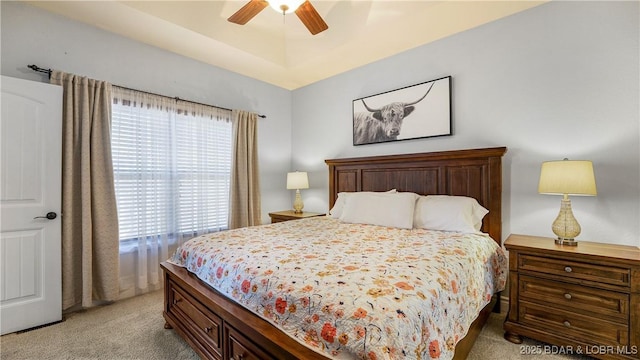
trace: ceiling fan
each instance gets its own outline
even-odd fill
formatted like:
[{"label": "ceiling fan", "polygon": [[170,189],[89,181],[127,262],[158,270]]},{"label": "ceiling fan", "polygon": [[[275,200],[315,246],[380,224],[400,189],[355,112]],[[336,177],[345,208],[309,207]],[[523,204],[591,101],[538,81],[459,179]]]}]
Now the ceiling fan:
[{"label": "ceiling fan", "polygon": [[273,0],[270,2],[263,0],[251,0],[234,14],[228,18],[228,21],[234,23],[241,25],[245,24],[270,4],[275,10],[284,14],[294,12],[310,32],[314,35],[328,29],[328,26],[313,6],[308,0]]}]

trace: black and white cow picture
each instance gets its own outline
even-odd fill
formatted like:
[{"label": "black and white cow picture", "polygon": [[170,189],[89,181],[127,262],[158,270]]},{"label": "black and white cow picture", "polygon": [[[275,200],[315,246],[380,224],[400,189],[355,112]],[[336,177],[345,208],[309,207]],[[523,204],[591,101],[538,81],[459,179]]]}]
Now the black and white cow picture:
[{"label": "black and white cow picture", "polygon": [[[375,143],[393,141],[397,140],[401,134],[404,120],[412,114],[420,102],[426,106],[430,99],[430,93],[437,81],[433,81],[427,84],[426,91],[418,98],[408,102],[395,101],[379,107],[373,107],[368,104],[366,99],[359,99],[354,101],[353,126],[353,141],[354,145],[368,144]],[[356,111],[356,102],[360,102],[367,111]],[[433,121],[433,119],[409,119],[408,121]]]}]

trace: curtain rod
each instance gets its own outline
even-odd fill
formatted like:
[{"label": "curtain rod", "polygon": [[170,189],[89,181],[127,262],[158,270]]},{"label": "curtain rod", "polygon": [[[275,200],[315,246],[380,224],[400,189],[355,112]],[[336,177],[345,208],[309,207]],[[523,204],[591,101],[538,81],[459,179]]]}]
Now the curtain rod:
[{"label": "curtain rod", "polygon": [[[230,109],[222,107],[206,104],[193,101],[182,99],[178,97],[172,97],[164,95],[151,92],[134,89],[118,85],[113,85],[115,86],[129,90],[136,91],[152,95],[175,99],[176,100],[185,101],[201,105],[215,107],[224,110],[232,111]],[[28,65],[27,67],[36,72],[45,73],[48,75],[49,79],[51,79],[52,69],[48,69],[42,68],[36,65]],[[257,116],[261,118],[266,118],[266,115],[258,114]]]}]

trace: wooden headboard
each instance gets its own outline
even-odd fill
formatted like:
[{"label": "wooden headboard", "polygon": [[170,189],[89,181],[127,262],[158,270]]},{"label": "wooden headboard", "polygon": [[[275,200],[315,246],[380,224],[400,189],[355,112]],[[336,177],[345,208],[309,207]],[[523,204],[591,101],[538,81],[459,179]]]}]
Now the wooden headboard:
[{"label": "wooden headboard", "polygon": [[405,192],[413,192],[423,195],[434,194],[468,196],[477,199],[480,204],[489,210],[489,214],[484,217],[482,231],[487,233],[501,246],[501,228],[502,182],[501,159],[506,151],[506,147],[491,148],[461,150],[426,153],[393,155],[325,160],[329,167],[329,204],[332,208],[339,192],[372,191],[383,191],[394,189]]}]

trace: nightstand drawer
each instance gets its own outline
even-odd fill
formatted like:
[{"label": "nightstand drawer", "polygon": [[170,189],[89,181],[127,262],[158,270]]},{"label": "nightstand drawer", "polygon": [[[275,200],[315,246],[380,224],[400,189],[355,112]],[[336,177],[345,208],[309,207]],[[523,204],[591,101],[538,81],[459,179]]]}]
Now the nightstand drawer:
[{"label": "nightstand drawer", "polygon": [[621,346],[628,344],[628,326],[597,319],[591,317],[566,311],[543,305],[535,304],[521,300],[519,308],[519,315],[520,323],[549,331],[560,333],[569,338],[573,338],[577,340],[590,342],[594,344],[603,345]]},{"label": "nightstand drawer", "polygon": [[579,313],[619,322],[626,323],[629,313],[629,295],[612,291],[564,283],[562,282],[542,279],[524,275],[519,276],[519,294],[522,299],[528,301],[538,303],[542,305],[553,306],[567,311]]},{"label": "nightstand drawer", "polygon": [[270,214],[271,216],[271,223],[275,223],[287,221],[292,220],[291,218],[285,217],[275,216]]},{"label": "nightstand drawer", "polygon": [[622,268],[611,266],[602,266],[589,263],[564,260],[528,255],[520,255],[518,259],[518,266],[519,270],[533,271],[543,273],[561,276],[567,279],[585,280],[600,283],[629,287],[630,285],[630,270],[627,268]]}]

